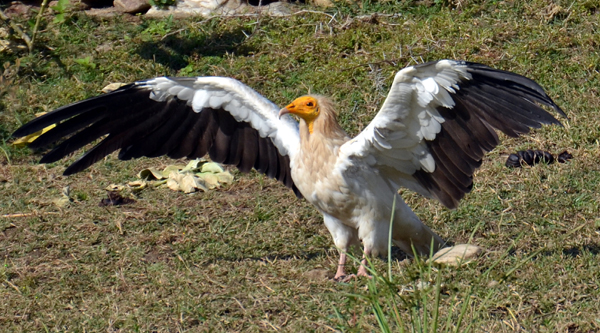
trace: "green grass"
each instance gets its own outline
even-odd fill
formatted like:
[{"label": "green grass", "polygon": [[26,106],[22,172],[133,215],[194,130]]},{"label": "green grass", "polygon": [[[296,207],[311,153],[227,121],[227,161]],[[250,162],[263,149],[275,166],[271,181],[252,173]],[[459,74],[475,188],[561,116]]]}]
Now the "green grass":
[{"label": "green grass", "polygon": [[[306,13],[283,18],[253,17],[204,20],[94,19],[76,13],[66,17],[66,23],[44,25],[33,54],[0,54],[4,69],[0,90],[0,214],[27,214],[20,217],[0,217],[0,332],[57,331],[330,331],[361,332],[382,330],[431,331],[436,311],[439,331],[508,332],[600,332],[600,273],[599,151],[600,123],[600,4],[596,1],[500,1],[458,1],[340,3],[325,13]],[[217,75],[237,77],[281,106],[307,91],[332,96],[340,109],[341,124],[354,135],[368,124],[383,101],[395,72],[407,65],[443,58],[464,59],[523,74],[538,81],[569,116],[564,128],[550,125],[518,139],[502,137],[501,145],[487,156],[475,179],[475,187],[454,211],[405,190],[401,195],[424,221],[446,239],[458,244],[470,241],[487,249],[482,257],[460,268],[435,268],[418,261],[401,262],[402,254],[396,251],[392,264],[393,282],[387,281],[388,263],[384,260],[372,260],[378,274],[373,281],[359,280],[345,284],[329,281],[336,269],[337,253],[317,211],[279,184],[256,173],[236,176],[234,184],[216,191],[186,195],[163,188],[148,188],[137,194],[135,204],[119,207],[98,207],[108,185],[133,180],[140,169],[173,164],[165,158],[120,162],[113,155],[80,174],[64,178],[61,173],[77,156],[44,167],[35,165],[40,156],[10,145],[10,133],[35,114],[95,95],[110,82],[127,82],[163,75]],[[528,148],[571,152],[575,158],[568,164],[539,165],[517,170],[504,168],[506,154]],[[75,201],[62,209],[51,203],[69,185]],[[375,12],[400,16],[365,17]]]}]

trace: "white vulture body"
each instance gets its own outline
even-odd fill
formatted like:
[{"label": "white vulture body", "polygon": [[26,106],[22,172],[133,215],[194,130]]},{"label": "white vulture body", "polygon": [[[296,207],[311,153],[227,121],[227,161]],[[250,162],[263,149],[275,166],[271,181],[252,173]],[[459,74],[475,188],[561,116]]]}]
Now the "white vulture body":
[{"label": "white vulture body", "polygon": [[[346,252],[351,245],[363,243],[365,255],[386,254],[393,201],[399,188],[404,187],[436,199],[452,209],[472,187],[472,177],[484,154],[498,144],[497,129],[513,137],[545,124],[561,124],[538,105],[549,106],[565,117],[563,112],[534,81],[510,72],[495,70],[480,64],[448,60],[434,62],[408,67],[397,73],[388,96],[378,114],[359,135],[351,139],[338,125],[331,101],[321,96],[303,96],[281,109],[249,87],[234,79],[215,77],[181,78],[158,78],[136,82],[113,92],[63,107],[33,120],[16,131],[14,137],[26,136],[52,124],[58,125],[39,137],[30,146],[37,149],[58,142],[57,146],[42,158],[42,164],[56,161],[100,138],[100,142],[65,170],[66,175],[83,170],[119,148],[119,159],[129,159],[143,156],[200,157],[208,153],[214,161],[236,166],[242,171],[256,170],[280,181],[313,204],[323,214],[325,223],[341,253],[336,279],[345,276]],[[408,253],[428,254],[432,244],[436,249],[444,245],[442,239],[429,229],[398,196],[392,234],[393,242]],[[359,269],[358,275],[367,275],[363,264]],[[300,118],[299,123],[286,113],[294,114]]]}]

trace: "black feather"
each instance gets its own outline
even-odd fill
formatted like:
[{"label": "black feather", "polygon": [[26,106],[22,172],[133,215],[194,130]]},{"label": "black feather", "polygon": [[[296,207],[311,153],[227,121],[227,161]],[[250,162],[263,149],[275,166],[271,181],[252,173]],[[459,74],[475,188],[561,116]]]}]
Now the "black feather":
[{"label": "black feather", "polygon": [[[493,69],[481,64],[460,61],[457,65],[466,65],[467,71],[471,76],[470,80],[463,80],[458,83],[459,88],[451,96],[456,104],[451,108],[438,107],[438,111],[444,119],[441,130],[432,141],[426,141],[429,151],[434,159],[436,168],[432,174],[419,169],[412,176],[443,204],[450,208],[454,208],[462,197],[471,190],[474,170],[480,166],[484,154],[498,145],[499,140],[494,128],[512,137],[529,132],[529,128],[538,128],[543,124],[562,124],[540,106],[550,107],[566,118],[565,113],[558,107],[539,85],[532,80],[514,73]],[[415,66],[416,68],[434,64],[429,63]]]},{"label": "black feather", "polygon": [[142,156],[151,157],[166,155],[175,158],[187,157],[192,158],[201,157],[209,153],[215,161],[236,166],[243,172],[249,172],[253,166],[259,171],[272,178],[276,178],[294,191],[297,196],[301,197],[291,178],[289,157],[281,155],[270,138],[260,138],[257,131],[245,122],[238,122],[228,111],[206,108],[197,113],[185,102],[171,96],[161,103],[150,98],[151,89],[145,85],[130,84],[112,92],[69,105],[32,120],[14,132],[13,137],[25,136],[54,124],[58,125],[36,139],[29,147],[40,148],[59,142],[57,146],[43,157],[40,162],[47,163],[56,161],[99,139],[100,141],[65,170],[64,174],[69,175],[83,170],[113,152],[119,150],[119,158],[125,160]]}]

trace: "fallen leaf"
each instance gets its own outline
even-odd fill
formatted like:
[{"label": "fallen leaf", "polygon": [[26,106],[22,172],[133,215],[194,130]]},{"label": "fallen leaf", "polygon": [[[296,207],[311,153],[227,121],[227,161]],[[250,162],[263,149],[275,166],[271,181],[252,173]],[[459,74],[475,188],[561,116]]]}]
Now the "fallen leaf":
[{"label": "fallen leaf", "polygon": [[208,172],[216,174],[216,173],[220,173],[224,172],[224,170],[219,164],[212,162],[208,162],[204,164],[203,164],[201,168],[201,172],[203,173],[207,173]]},{"label": "fallen leaf", "polygon": [[110,184],[104,189],[110,192],[117,192],[121,191],[125,188],[124,185],[118,184]]},{"label": "fallen leaf", "polygon": [[194,171],[200,167],[205,163],[206,163],[206,160],[202,159],[196,159],[191,161],[180,171],[183,172],[190,171]]},{"label": "fallen leaf", "polygon": [[111,83],[104,87],[101,91],[101,92],[106,93],[108,93],[118,89],[126,85],[125,83],[121,83],[117,82],[118,83]]},{"label": "fallen leaf", "polygon": [[233,183],[234,177],[229,172],[225,171],[226,172],[221,172],[216,174],[217,177],[219,182],[222,183],[229,184]]},{"label": "fallen leaf", "polygon": [[204,181],[209,190],[210,189],[218,188],[220,184],[219,185],[219,180],[217,176],[216,175],[212,173],[205,172],[203,173],[197,173],[196,176]]},{"label": "fallen leaf", "polygon": [[140,180],[136,181],[128,182],[127,185],[128,185],[133,189],[131,190],[138,191],[144,189],[148,185],[147,181],[143,180]]},{"label": "fallen leaf", "polygon": [[[185,193],[191,193],[197,190],[206,191],[210,189],[219,188],[221,184],[229,184],[233,182],[233,175],[226,171],[217,163],[213,162],[209,162],[204,159],[196,159],[185,165],[170,165],[159,171],[155,168],[149,168],[141,170],[138,174],[139,178],[150,181],[155,186],[165,184],[171,189],[175,191],[182,191]],[[140,185],[140,189],[145,187],[147,185]],[[134,186],[131,182],[129,185]]]},{"label": "fallen leaf", "polygon": [[167,178],[168,175],[164,176],[162,172],[153,167],[145,169],[144,169],[139,172],[137,176],[142,179],[151,180],[155,179],[159,180],[162,179]]}]

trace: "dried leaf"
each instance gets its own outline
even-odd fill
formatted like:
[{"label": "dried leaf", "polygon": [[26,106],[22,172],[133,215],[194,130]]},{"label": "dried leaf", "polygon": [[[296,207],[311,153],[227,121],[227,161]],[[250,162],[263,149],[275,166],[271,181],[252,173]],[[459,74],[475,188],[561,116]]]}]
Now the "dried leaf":
[{"label": "dried leaf", "polygon": [[199,168],[204,164],[206,163],[206,160],[202,159],[196,159],[191,161],[180,171],[183,172],[190,171],[194,171]]},{"label": "dried leaf", "polygon": [[163,174],[164,178],[169,178],[172,173],[179,173],[184,167],[185,166],[177,165],[168,165],[162,172],[162,176]]},{"label": "dried leaf", "polygon": [[104,93],[108,93],[118,89],[126,85],[125,83],[121,83],[117,82],[118,83],[111,83],[104,87],[101,91]]},{"label": "dried leaf", "polygon": [[219,164],[212,162],[208,162],[204,164],[203,164],[201,168],[201,173],[204,173],[209,172],[215,174],[224,172],[224,170]]},{"label": "dried leaf", "polygon": [[169,174],[169,178],[167,181],[167,186],[172,189],[172,190],[177,191],[181,190],[180,184],[183,177],[183,175],[179,173],[173,172]]},{"label": "dried leaf", "polygon": [[68,197],[63,196],[60,198],[52,199],[51,202],[57,206],[57,207],[62,208],[64,207],[71,202],[71,199]]},{"label": "dried leaf", "polygon": [[147,181],[143,180],[140,180],[136,181],[128,182],[128,184],[132,189],[134,191],[138,191],[143,189],[147,187],[148,184]]},{"label": "dried leaf", "polygon": [[220,183],[229,184],[233,183],[234,176],[229,173],[230,172],[225,171],[217,174],[216,175]]},{"label": "dried leaf", "polygon": [[118,184],[110,184],[104,189],[110,192],[117,192],[121,191],[125,188],[124,185]]},{"label": "dried leaf", "polygon": [[190,193],[195,192],[195,191],[197,187],[197,183],[195,177],[191,174],[185,174],[181,179],[179,183],[180,189],[185,193]]},{"label": "dried leaf", "polygon": [[[222,168],[218,163],[208,162],[204,159],[196,159],[189,162],[186,166],[180,165],[169,165],[162,172],[154,168],[148,168],[139,172],[138,177],[149,180],[155,179],[158,180],[150,183],[156,186],[165,184],[171,189],[175,191],[182,191],[185,193],[191,193],[197,190],[208,191],[206,190],[217,188],[222,184],[233,182],[233,176]],[[140,189],[146,186],[147,185],[140,185]],[[133,187],[133,182],[128,184]]]},{"label": "dried leaf", "polygon": [[179,181],[178,183],[175,179],[169,178],[167,181],[166,185],[172,190],[174,191],[178,191],[180,190]]},{"label": "dried leaf", "polygon": [[215,174],[207,172],[203,172],[205,173],[197,173],[196,176],[204,181],[208,189],[212,189],[217,188],[220,186],[218,177]]},{"label": "dried leaf", "polygon": [[162,179],[167,178],[168,175],[164,176],[162,172],[153,167],[145,169],[144,169],[139,172],[137,176],[142,179],[151,180],[155,179],[159,180]]}]

